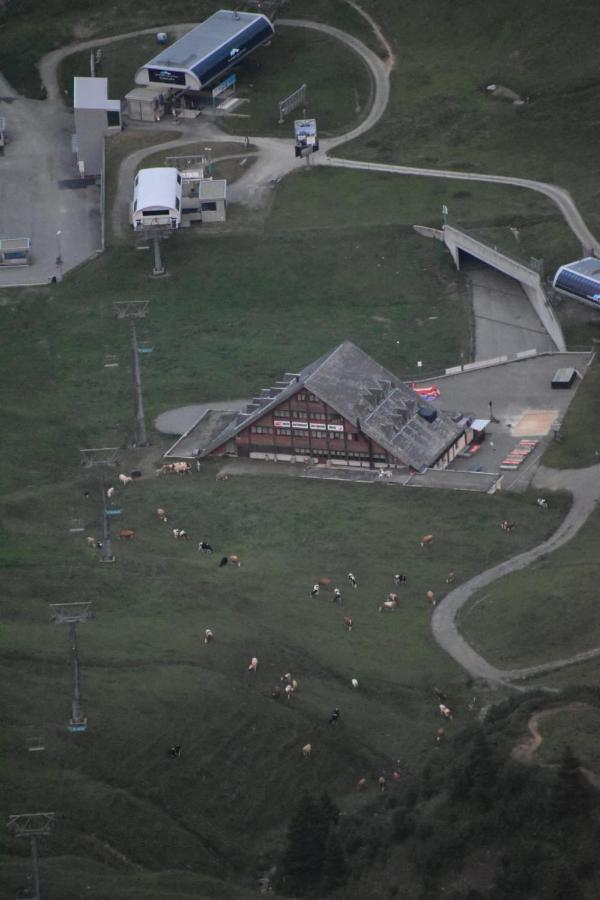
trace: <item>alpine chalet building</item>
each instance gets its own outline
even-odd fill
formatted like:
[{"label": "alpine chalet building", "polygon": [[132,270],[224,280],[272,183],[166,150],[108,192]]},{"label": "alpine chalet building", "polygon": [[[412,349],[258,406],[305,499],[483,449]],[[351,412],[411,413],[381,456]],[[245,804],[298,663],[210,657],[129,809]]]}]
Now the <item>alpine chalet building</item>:
[{"label": "alpine chalet building", "polygon": [[184,439],[188,448],[194,443],[193,457],[226,456],[364,467],[401,467],[421,472],[428,468],[445,468],[471,439],[469,421],[461,417],[459,422],[435,407],[348,340],[297,373],[288,373],[272,387],[264,389],[240,411],[207,410],[200,419],[169,452],[170,457],[182,457]]}]

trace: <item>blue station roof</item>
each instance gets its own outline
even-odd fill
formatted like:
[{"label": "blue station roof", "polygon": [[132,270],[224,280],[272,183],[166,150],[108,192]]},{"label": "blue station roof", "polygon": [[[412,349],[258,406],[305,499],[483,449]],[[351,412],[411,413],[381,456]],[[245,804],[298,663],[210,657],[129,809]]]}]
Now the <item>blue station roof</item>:
[{"label": "blue station roof", "polygon": [[219,77],[236,62],[271,38],[275,32],[273,26],[265,14],[219,10],[170,46],[164,49],[145,65],[143,69],[179,71],[193,73],[200,82],[203,87]]},{"label": "blue station roof", "polygon": [[553,287],[558,290],[600,305],[600,259],[593,257],[586,258],[561,266],[558,270],[553,281]]}]

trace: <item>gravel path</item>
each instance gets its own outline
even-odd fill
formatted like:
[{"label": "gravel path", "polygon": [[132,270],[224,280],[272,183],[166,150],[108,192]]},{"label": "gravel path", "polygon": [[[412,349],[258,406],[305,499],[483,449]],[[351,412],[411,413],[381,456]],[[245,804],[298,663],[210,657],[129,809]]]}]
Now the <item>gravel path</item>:
[{"label": "gravel path", "polygon": [[569,512],[559,527],[548,540],[481,573],[449,593],[434,611],[432,618],[432,632],[437,643],[465,669],[472,677],[485,680],[492,686],[507,685],[574,664],[600,655],[600,648],[585,651],[574,656],[526,668],[502,670],[490,664],[469,645],[459,632],[456,622],[457,615],[474,593],[505,575],[525,568],[571,540],[585,523],[600,498],[600,465],[582,470],[552,470],[541,466],[534,478],[534,486],[541,490],[567,490],[573,495],[573,501]]}]

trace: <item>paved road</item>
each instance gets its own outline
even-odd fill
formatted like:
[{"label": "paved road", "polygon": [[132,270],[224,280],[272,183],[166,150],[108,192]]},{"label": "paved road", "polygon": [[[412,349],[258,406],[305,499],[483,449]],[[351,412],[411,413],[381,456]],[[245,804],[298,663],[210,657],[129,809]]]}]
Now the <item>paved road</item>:
[{"label": "paved road", "polygon": [[[83,262],[100,249],[100,193],[96,186],[75,189],[61,188],[59,181],[77,178],[76,158],[71,151],[72,115],[59,103],[26,99],[17,94],[0,75],[0,96],[15,98],[12,103],[0,103],[0,114],[6,117],[9,142],[0,163],[1,194],[0,211],[0,238],[27,237],[32,241],[32,265],[22,267],[0,267],[0,287],[48,283],[52,276],[60,278],[63,271]],[[56,266],[59,250],[64,265]]]},{"label": "paved road", "polygon": [[483,263],[469,260],[461,264],[461,269],[468,279],[471,287],[475,325],[475,360],[487,360],[532,349],[539,352],[554,351],[556,347],[535,312],[528,297],[516,280]]},{"label": "paved road", "polygon": [[432,631],[436,642],[474,678],[485,680],[492,686],[508,685],[600,655],[600,647],[587,651],[570,658],[557,660],[528,668],[502,670],[490,664],[468,644],[459,632],[456,622],[457,615],[473,594],[501,577],[528,567],[537,560],[555,550],[573,538],[585,523],[600,498],[600,465],[582,470],[551,470],[541,466],[534,479],[534,485],[541,490],[567,490],[573,494],[573,502],[569,512],[559,527],[548,540],[530,550],[504,561],[498,565],[481,573],[449,593],[434,611],[432,618]]},{"label": "paved road", "polygon": [[582,249],[587,256],[591,252],[600,257],[600,244],[589,230],[568,191],[555,185],[530,179],[479,173],[469,173],[398,165],[380,164],[333,157],[318,159],[320,164],[346,168],[395,174],[439,178],[464,181],[473,181],[511,185],[536,191],[549,197],[558,207],[570,228],[582,245]]}]

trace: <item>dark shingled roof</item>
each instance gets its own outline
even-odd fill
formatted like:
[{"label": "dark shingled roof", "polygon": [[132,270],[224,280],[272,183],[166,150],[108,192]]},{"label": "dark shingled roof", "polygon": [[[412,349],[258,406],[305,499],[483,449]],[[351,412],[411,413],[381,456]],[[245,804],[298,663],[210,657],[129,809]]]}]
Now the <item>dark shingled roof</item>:
[{"label": "dark shingled roof", "polygon": [[[218,434],[205,448],[203,456],[211,452],[303,388],[313,393],[351,422],[358,423],[363,433],[378,443],[393,456],[417,470],[431,466],[460,435],[465,430],[443,412],[436,410],[396,376],[384,368],[350,341],[345,341],[298,373],[286,373],[286,378],[273,387],[265,389]],[[430,422],[418,410],[436,414]]]}]

